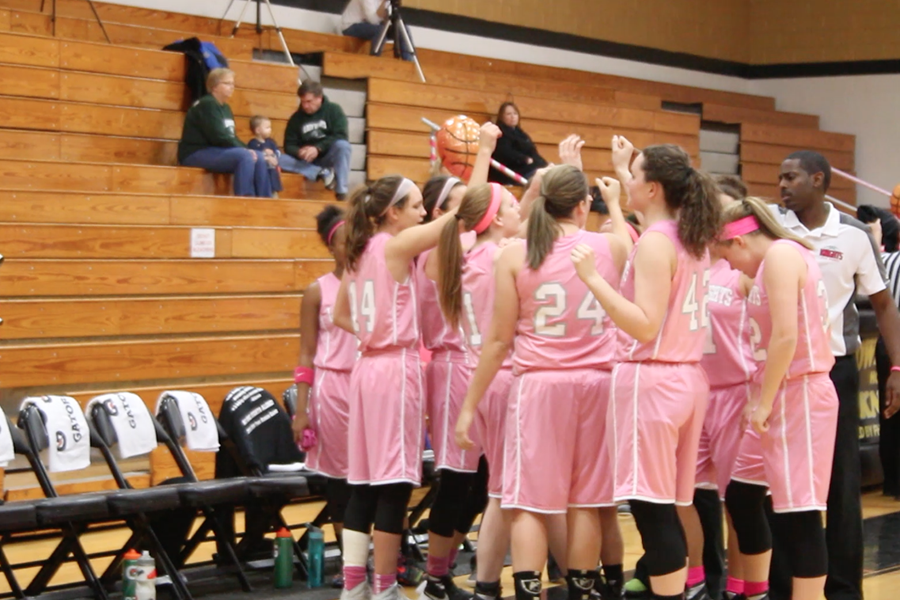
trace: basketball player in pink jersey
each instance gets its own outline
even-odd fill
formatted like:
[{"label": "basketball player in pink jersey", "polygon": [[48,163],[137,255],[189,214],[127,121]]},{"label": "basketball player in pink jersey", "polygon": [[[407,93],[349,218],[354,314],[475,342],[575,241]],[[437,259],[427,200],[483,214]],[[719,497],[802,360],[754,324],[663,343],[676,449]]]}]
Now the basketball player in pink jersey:
[{"label": "basketball player in pink jersey", "polygon": [[335,271],[321,277],[306,288],[301,305],[301,349],[299,365],[295,370],[295,381],[297,385],[297,407],[293,427],[295,441],[303,443],[304,430],[309,428],[316,433],[316,443],[307,449],[306,466],[326,477],[326,504],[336,535],[341,536],[349,492],[347,484],[348,464],[347,448],[349,413],[348,401],[351,371],[357,358],[357,340],[353,335],[336,326],[332,318],[334,304],[346,264],[346,230],[342,210],[334,206],[328,206],[316,216],[318,233],[335,259]]},{"label": "basketball player in pink jersey", "polygon": [[[497,184],[483,184],[469,187],[457,214],[460,218],[459,225],[452,223],[446,225],[437,251],[435,271],[439,273],[439,299],[448,323],[454,328],[462,327],[465,342],[473,360],[478,360],[491,320],[494,296],[494,264],[503,240],[517,235],[520,225],[519,204],[510,193]],[[485,600],[497,600],[501,597],[500,576],[509,544],[509,520],[501,509],[503,445],[507,400],[512,379],[512,363],[509,355],[479,405],[476,420],[476,438],[484,451],[489,473],[488,489],[489,501],[480,525],[477,552],[477,566],[476,596]],[[459,229],[477,234],[474,245],[466,251],[460,240]]]},{"label": "basketball player in pink jersey", "polygon": [[[597,266],[611,285],[616,285],[627,252],[617,236],[583,231],[591,205],[586,180],[577,166],[565,165],[552,168],[543,175],[540,194],[528,218],[527,243],[513,243],[502,250],[497,261],[494,308],[491,324],[456,430],[461,447],[472,447],[468,434],[479,404],[515,341],[513,356],[514,376],[507,415],[501,507],[512,511],[511,539],[516,598],[532,600],[541,594],[540,573],[547,559],[547,515],[568,514],[568,579],[570,599],[587,599],[596,585],[600,535],[598,507],[613,503],[609,480],[609,466],[602,435],[615,344],[609,320],[573,270],[568,258],[575,245],[587,244],[598,254]],[[466,227],[475,227],[475,212],[465,220]],[[491,196],[491,206],[503,202],[496,193]]]},{"label": "basketball player in pink jersey", "polygon": [[[809,244],[781,227],[763,201],[750,197],[728,207],[725,214],[726,224],[721,243],[722,252],[731,265],[755,279],[747,300],[753,354],[759,364],[747,413],[754,432],[760,437],[762,458],[757,475],[730,481],[725,501],[737,533],[746,580],[744,594],[751,600],[767,598],[772,539],[763,507],[767,489],[771,492],[776,525],[787,532],[792,570],[792,597],[796,600],[817,600],[822,597],[827,571],[827,550],[820,512],[826,509],[837,423],[838,397],[829,374],[835,360],[829,346],[830,331],[825,286]],[[752,433],[747,431],[742,439],[740,462]]]},{"label": "basketball player in pink jersey", "polygon": [[[346,330],[356,332],[362,353],[351,374],[349,399],[350,415],[348,454],[348,482],[351,488],[344,528],[344,600],[366,599],[371,593],[380,600],[400,599],[403,595],[396,582],[397,554],[412,487],[420,484],[424,426],[424,405],[422,375],[418,349],[420,336],[413,258],[437,244],[442,226],[455,218],[453,210],[431,223],[417,226],[425,215],[421,193],[410,179],[390,175],[356,191],[351,198],[347,222],[347,268],[335,303],[334,322]],[[371,592],[366,584],[366,565],[372,525],[374,524],[374,584]]]},{"label": "basketball player in pink jersey", "polygon": [[[469,382],[473,368],[458,326],[450,325],[444,318],[438,299],[438,283],[426,271],[426,265],[436,269],[436,253],[432,248],[418,257],[415,271],[424,348],[431,352],[432,357],[425,370],[425,397],[431,443],[435,456],[435,467],[439,470],[440,480],[436,496],[429,513],[429,534],[426,583],[421,596],[433,600],[460,600],[471,596],[456,586],[450,573],[459,545],[470,530],[475,519],[484,508],[487,493],[486,468],[479,474],[481,446],[469,451],[462,450],[455,442],[454,428]],[[423,194],[427,221],[438,218],[448,210],[458,208],[467,186],[457,177],[437,176],[427,183]],[[455,226],[455,220],[447,225]]]},{"label": "basketball player in pink jersey", "polygon": [[[628,190],[630,207],[642,213],[646,229],[629,256],[620,292],[596,271],[594,253],[589,246],[577,246],[571,254],[578,272],[618,329],[617,360],[613,378],[607,434],[614,448],[615,500],[628,500],[643,541],[652,592],[657,598],[682,598],[686,582],[686,546],[676,506],[692,503],[698,444],[709,391],[708,381],[700,365],[708,322],[706,303],[709,269],[707,246],[716,239],[722,214],[715,185],[708,176],[692,168],[687,152],[674,145],[649,146],[633,160]],[[607,201],[619,201],[619,182],[605,177],[601,189]]]}]

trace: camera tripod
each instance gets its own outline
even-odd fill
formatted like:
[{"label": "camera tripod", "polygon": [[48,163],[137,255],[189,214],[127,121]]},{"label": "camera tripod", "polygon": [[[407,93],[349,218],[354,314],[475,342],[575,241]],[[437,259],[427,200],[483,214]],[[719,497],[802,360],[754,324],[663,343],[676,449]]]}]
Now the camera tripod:
[{"label": "camera tripod", "polygon": [[426,80],[417,57],[415,47],[400,13],[401,0],[386,0],[388,14],[381,26],[380,33],[372,40],[371,55],[380,56],[386,42],[389,29],[393,28],[394,57],[401,58],[401,37],[411,54],[420,80],[425,84]]},{"label": "camera tripod", "polygon": [[[293,59],[284,37],[282,31],[275,18],[270,1],[271,0],[256,0],[256,33],[261,35],[263,31],[263,27],[261,21],[261,8],[262,2],[265,2],[272,22],[281,44],[285,56],[288,62],[291,66],[295,66]],[[244,4],[241,10],[230,37],[234,38],[239,30],[242,23],[245,12],[248,6],[253,0],[244,0]],[[236,0],[230,0],[230,1],[220,21],[224,21]]]}]

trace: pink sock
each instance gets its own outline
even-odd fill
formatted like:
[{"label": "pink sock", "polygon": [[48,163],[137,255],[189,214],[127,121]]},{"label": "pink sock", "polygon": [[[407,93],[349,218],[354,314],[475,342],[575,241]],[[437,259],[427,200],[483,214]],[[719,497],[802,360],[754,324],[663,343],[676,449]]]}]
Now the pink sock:
[{"label": "pink sock", "polygon": [[755,582],[745,581],[744,588],[744,593],[748,598],[759,595],[765,594],[769,589],[769,581]]},{"label": "pink sock", "polygon": [[703,566],[697,567],[692,567],[688,569],[687,582],[687,587],[694,587],[700,583],[705,581],[705,570]]},{"label": "pink sock", "polygon": [[449,557],[439,557],[429,554],[427,558],[427,574],[433,577],[438,578],[448,575],[450,561]]},{"label": "pink sock", "polygon": [[374,577],[373,594],[378,594],[386,590],[397,583],[397,578],[396,571],[394,573],[382,575],[383,574],[375,574]]},{"label": "pink sock", "polygon": [[450,569],[455,564],[457,556],[458,556],[459,548],[458,546],[453,548],[450,552],[448,559],[449,559],[449,563],[448,564]]},{"label": "pink sock", "polygon": [[727,577],[726,591],[737,595],[745,593],[745,583],[742,579],[737,579],[731,576]]},{"label": "pink sock", "polygon": [[344,585],[344,589],[351,590],[366,581],[367,575],[366,566],[343,566]]}]

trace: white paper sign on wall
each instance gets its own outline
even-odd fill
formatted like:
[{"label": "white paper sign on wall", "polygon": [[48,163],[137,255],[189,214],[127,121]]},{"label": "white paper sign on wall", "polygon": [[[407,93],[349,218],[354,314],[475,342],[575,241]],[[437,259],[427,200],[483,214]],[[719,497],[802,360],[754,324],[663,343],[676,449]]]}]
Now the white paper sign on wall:
[{"label": "white paper sign on wall", "polygon": [[215,229],[209,228],[191,228],[191,258],[215,258]]}]

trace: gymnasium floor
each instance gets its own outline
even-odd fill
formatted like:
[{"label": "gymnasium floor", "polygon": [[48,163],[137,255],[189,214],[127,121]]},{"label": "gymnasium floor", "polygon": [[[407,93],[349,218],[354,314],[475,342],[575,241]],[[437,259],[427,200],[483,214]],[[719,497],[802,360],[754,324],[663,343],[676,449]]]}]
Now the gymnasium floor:
[{"label": "gymnasium floor", "polygon": [[[866,600],[895,600],[900,597],[900,501],[881,496],[880,491],[867,493],[863,498],[865,525],[865,570],[864,591]],[[215,585],[207,591],[201,588],[196,589],[195,597],[207,600],[266,600],[270,598],[301,598],[305,600],[334,600],[340,595],[338,590],[324,589],[307,591],[304,584],[297,581],[292,589],[275,591],[272,587],[270,573],[260,572],[254,574],[251,579],[255,589],[253,593],[245,594],[229,583]],[[128,537],[124,530],[89,533],[83,539],[88,553],[122,546]],[[639,536],[630,515],[619,515],[626,546],[625,569],[631,571],[640,554]],[[23,545],[7,549],[10,559],[15,562],[46,556],[50,550],[51,542],[37,542],[27,546]],[[300,523],[310,520],[322,506],[316,503],[287,508],[285,516],[288,522]],[[78,572],[74,564],[67,564],[61,570],[56,581],[62,582],[78,578]],[[503,587],[508,593],[512,590],[511,572],[508,567],[504,572]],[[208,559],[213,549],[211,544],[207,544],[198,551],[198,559]],[[547,600],[566,600],[564,595],[550,588]],[[93,564],[99,572],[106,566],[108,559],[97,559]],[[20,582],[29,580],[31,573],[23,570],[19,574]],[[5,579],[0,578],[0,593],[9,591]],[[415,590],[407,588],[407,596],[416,598]],[[326,539],[334,539],[331,530],[326,528]],[[460,584],[467,578],[462,574],[458,579]],[[159,598],[166,598],[167,594],[161,593]]]}]

